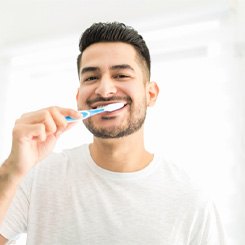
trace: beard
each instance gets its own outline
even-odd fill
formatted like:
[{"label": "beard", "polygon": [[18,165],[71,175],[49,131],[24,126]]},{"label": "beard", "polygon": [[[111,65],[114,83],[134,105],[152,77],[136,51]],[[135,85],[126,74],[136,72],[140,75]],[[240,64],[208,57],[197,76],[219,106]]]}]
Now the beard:
[{"label": "beard", "polygon": [[[123,121],[121,125],[117,125],[109,127],[101,127],[97,125],[94,124],[93,119],[92,117],[89,118],[83,121],[87,129],[96,137],[107,139],[119,138],[127,136],[134,133],[140,129],[144,123],[146,116],[146,110],[147,106],[146,102],[146,98],[143,98],[141,102],[136,105],[133,104],[131,98],[126,97],[128,102],[127,104],[129,108],[128,113],[128,118]],[[115,118],[111,117],[110,117],[105,116],[101,118],[104,120],[112,120]]]}]

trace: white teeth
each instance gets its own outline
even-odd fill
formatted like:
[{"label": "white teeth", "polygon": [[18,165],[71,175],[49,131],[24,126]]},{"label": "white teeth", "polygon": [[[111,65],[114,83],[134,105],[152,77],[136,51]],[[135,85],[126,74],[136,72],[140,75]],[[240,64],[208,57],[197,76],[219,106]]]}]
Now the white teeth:
[{"label": "white teeth", "polygon": [[101,105],[97,107],[96,108],[96,109],[101,108],[105,107],[103,106],[105,105]]},{"label": "white teeth", "polygon": [[[104,105],[100,105],[96,107],[94,109],[99,109],[99,108],[103,108],[111,105],[118,104],[118,103],[112,103],[112,104],[104,104]],[[121,102],[121,104],[124,104]],[[120,102],[119,102],[120,103]],[[125,104],[124,105],[125,105]]]}]

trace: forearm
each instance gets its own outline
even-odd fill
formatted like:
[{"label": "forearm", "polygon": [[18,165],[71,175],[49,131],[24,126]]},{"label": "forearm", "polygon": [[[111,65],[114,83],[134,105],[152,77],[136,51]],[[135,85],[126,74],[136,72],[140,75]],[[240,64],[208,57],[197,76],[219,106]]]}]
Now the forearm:
[{"label": "forearm", "polygon": [[8,209],[15,194],[17,188],[19,184],[23,177],[15,173],[12,168],[11,164],[7,161],[0,167],[0,224],[1,224]]},{"label": "forearm", "polygon": [[75,124],[70,124],[65,120],[65,116],[69,116],[76,119],[81,119],[81,114],[75,110],[58,107],[50,107],[48,108],[39,110],[34,112],[23,114],[15,123],[13,131],[12,147],[9,157],[1,167],[0,165],[0,224],[1,224],[7,211],[16,192],[18,186],[23,178],[31,169],[34,165],[49,154],[52,150],[58,138],[58,136]]}]

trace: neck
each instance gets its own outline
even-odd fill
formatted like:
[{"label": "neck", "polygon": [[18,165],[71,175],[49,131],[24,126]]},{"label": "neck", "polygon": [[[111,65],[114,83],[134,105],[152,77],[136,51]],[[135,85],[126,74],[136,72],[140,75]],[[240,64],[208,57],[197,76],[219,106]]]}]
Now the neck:
[{"label": "neck", "polygon": [[144,143],[143,132],[144,131],[140,130],[135,133],[131,135],[117,139],[106,139],[94,138],[93,142],[90,146],[90,152],[92,157],[96,164],[105,169],[116,172],[132,172],[140,170],[147,166],[153,158],[153,155],[145,150]]}]

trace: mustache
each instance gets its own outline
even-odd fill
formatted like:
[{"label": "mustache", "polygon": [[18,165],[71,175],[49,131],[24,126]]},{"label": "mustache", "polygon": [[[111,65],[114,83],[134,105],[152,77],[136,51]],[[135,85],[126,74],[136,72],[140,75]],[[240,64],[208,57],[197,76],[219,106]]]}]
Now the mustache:
[{"label": "mustache", "polygon": [[90,106],[92,104],[98,102],[109,102],[114,101],[112,102],[119,101],[125,101],[130,104],[131,102],[132,104],[132,99],[128,96],[114,96],[107,98],[101,97],[97,97],[93,99],[90,99],[86,100],[86,104]]}]

